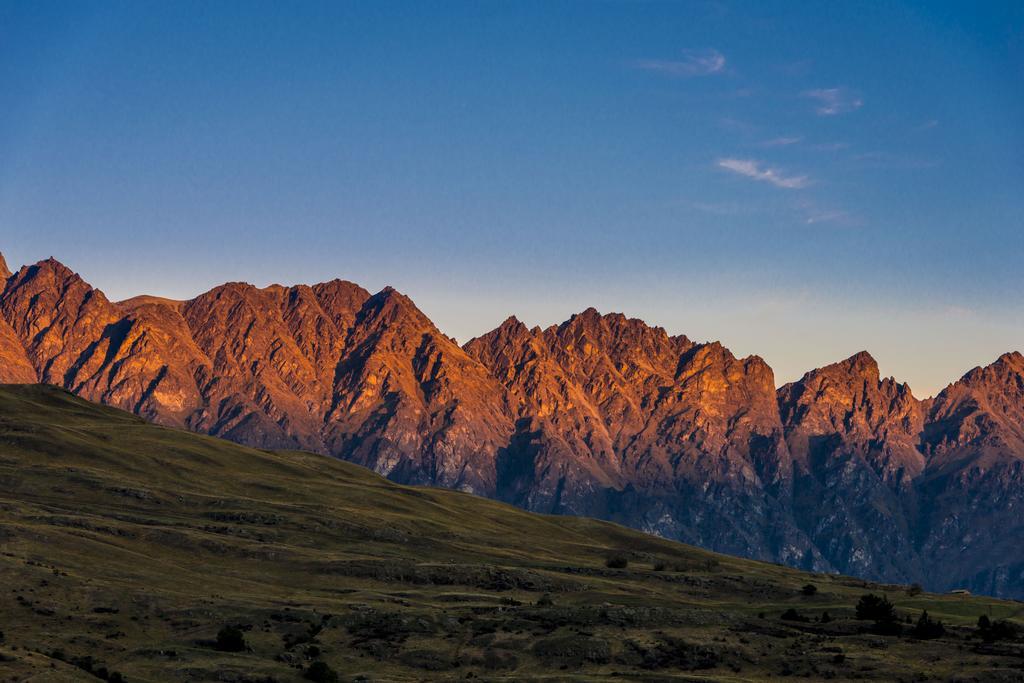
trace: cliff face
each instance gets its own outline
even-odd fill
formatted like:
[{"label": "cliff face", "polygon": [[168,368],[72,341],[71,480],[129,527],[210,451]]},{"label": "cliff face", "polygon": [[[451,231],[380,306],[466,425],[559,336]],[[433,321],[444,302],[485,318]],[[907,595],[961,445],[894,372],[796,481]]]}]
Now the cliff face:
[{"label": "cliff face", "polygon": [[88,285],[76,274],[55,260],[51,259],[24,268],[7,280],[0,307],[4,317],[22,341],[27,356],[37,370],[40,381],[63,386],[76,386],[76,379],[96,371],[102,363],[112,341],[119,336],[117,310],[102,293]]},{"label": "cliff face", "polygon": [[[29,359],[17,334],[0,315],[0,383],[16,384],[23,383],[34,383],[38,380],[35,368]],[[12,275],[2,254],[0,254],[0,294],[4,289],[7,281]]]},{"label": "cliff face", "polygon": [[36,383],[37,375],[35,368],[29,359],[18,336],[5,320],[0,320],[0,383],[12,384]]},{"label": "cliff face", "polygon": [[406,296],[387,288],[366,300],[347,339],[347,352],[336,369],[333,396],[326,422],[329,451],[406,483],[433,484],[494,496],[497,490],[496,463],[499,449],[506,444],[511,429],[499,383],[452,341],[439,332]]},{"label": "cliff face", "polygon": [[698,345],[619,314],[601,316],[591,308],[557,327],[530,330],[514,319],[465,346],[505,387],[517,427],[503,469],[501,497],[533,510],[597,516],[719,550],[822,568],[826,566],[787,513],[792,468],[778,415],[772,371],[760,358],[738,359],[718,343]]},{"label": "cliff face", "polygon": [[389,288],[373,295],[349,281],[260,289],[244,283],[228,283],[186,302],[143,296],[116,304],[52,258],[10,274],[0,256],[0,382],[47,382],[159,422],[266,448],[302,448],[349,459],[402,482],[445,486],[503,499],[535,511],[596,516],[714,549],[819,570],[836,570],[889,581],[920,581],[938,590],[961,585],[1003,595],[1024,596],[1024,524],[1017,518],[1024,482],[1024,356],[1014,353],[970,372],[931,401],[918,401],[907,386],[880,376],[877,365],[866,352],[814,371],[776,391],[772,370],[759,357],[737,358],[719,343],[699,344],[624,316],[587,310],[550,329],[528,328],[515,318],[461,347],[440,332],[409,298]]},{"label": "cliff face", "polygon": [[918,485],[930,504],[924,509],[919,521],[921,554],[924,562],[932,567],[936,581],[948,585],[961,582],[976,591],[1021,597],[1024,580],[1024,519],[1020,513],[1024,502],[1024,355],[1008,352],[987,367],[975,368],[940,393],[932,404],[924,430],[923,447],[929,463]]},{"label": "cliff face", "polygon": [[803,378],[778,390],[778,402],[788,444],[796,464],[794,514],[822,553],[842,572],[904,582],[918,580],[923,569],[913,547],[913,521],[916,514],[916,497],[913,483],[925,467],[925,460],[918,447],[924,419],[924,408],[906,385],[880,377],[876,361],[863,351],[846,360],[805,374]]}]

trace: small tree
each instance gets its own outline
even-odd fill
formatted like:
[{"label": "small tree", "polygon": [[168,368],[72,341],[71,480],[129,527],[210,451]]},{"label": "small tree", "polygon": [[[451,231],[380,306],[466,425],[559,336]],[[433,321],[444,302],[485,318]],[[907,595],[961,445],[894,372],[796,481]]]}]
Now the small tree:
[{"label": "small tree", "polygon": [[813,584],[807,584],[802,587],[801,591],[804,596],[814,596],[818,591],[817,587]]},{"label": "small tree", "polygon": [[991,620],[987,615],[983,614],[978,619],[977,625],[979,630],[983,631],[987,631],[991,626]]},{"label": "small tree", "polygon": [[239,628],[229,625],[224,627],[217,633],[216,642],[216,649],[227,652],[239,652],[246,650],[246,643],[242,632]]},{"label": "small tree", "polygon": [[899,636],[902,631],[902,626],[899,622],[894,605],[884,596],[880,597],[873,594],[866,594],[861,597],[856,607],[856,617],[860,620],[871,620],[875,622],[871,629],[873,633],[886,636]]},{"label": "small tree", "polygon": [[322,661],[317,661],[312,663],[304,674],[304,678],[315,683],[338,683],[339,677],[337,673],[328,665]]},{"label": "small tree", "polygon": [[628,559],[623,555],[617,554],[610,557],[606,560],[606,567],[616,569],[625,569],[628,565]]},{"label": "small tree", "polygon": [[941,621],[935,621],[930,618],[927,611],[925,610],[910,633],[914,638],[925,639],[932,639],[942,637],[945,633],[945,629]]},{"label": "small tree", "polygon": [[820,618],[820,623],[831,623],[832,619],[828,611],[823,611],[823,612]]},{"label": "small tree", "polygon": [[894,605],[886,598],[877,596],[873,594],[866,594],[861,597],[856,606],[856,618],[860,620],[873,620],[879,622],[887,622],[896,623],[897,617]]},{"label": "small tree", "polygon": [[922,593],[923,589],[919,583],[913,583],[908,587],[906,591],[908,596],[914,597]]}]

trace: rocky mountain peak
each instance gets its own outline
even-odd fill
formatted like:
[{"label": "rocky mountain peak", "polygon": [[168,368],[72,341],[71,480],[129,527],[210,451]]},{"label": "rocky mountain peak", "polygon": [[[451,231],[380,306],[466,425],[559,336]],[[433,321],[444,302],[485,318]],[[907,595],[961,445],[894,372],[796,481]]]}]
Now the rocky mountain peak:
[{"label": "rocky mountain peak", "polygon": [[881,381],[880,371],[876,361],[867,351],[861,351],[846,359],[807,372],[795,385],[805,386],[826,383],[851,386],[866,382],[868,386],[873,386]]},{"label": "rocky mountain peak", "polygon": [[1017,351],[1012,351],[1002,355],[997,359],[996,363],[1001,364],[1016,371],[1024,370],[1024,355]]},{"label": "rocky mountain peak", "polygon": [[95,362],[99,348],[98,341],[114,331],[107,328],[117,320],[117,310],[100,291],[93,288],[78,275],[52,257],[34,265],[23,267],[9,279],[0,304],[0,311],[22,342],[28,356],[38,370],[39,378],[45,382],[65,385],[91,361]]},{"label": "rocky mountain peak", "polygon": [[4,255],[0,252],[0,281],[5,281],[11,277],[12,273],[9,268]]},{"label": "rocky mountain peak", "polygon": [[1002,355],[989,366],[973,368],[959,381],[947,387],[932,402],[925,437],[926,446],[937,460],[968,454],[970,459],[982,462],[994,462],[1006,457],[1016,460],[1024,458],[1024,357],[1018,352],[1011,352]]},{"label": "rocky mountain peak", "polygon": [[358,315],[359,321],[364,324],[370,321],[375,325],[393,326],[400,323],[402,328],[410,331],[417,330],[424,331],[436,329],[432,322],[420,310],[411,299],[392,287],[388,286],[368,298],[364,303]]},{"label": "rocky mountain peak", "polygon": [[513,330],[528,329],[525,324],[520,321],[515,315],[511,315],[502,322],[497,329],[502,330]]},{"label": "rocky mountain peak", "polygon": [[530,337],[536,336],[536,333],[519,320],[516,316],[512,315],[507,318],[496,328],[466,343],[467,348],[471,345],[479,347],[485,344],[491,346],[500,343],[526,343]]},{"label": "rocky mountain peak", "polygon": [[53,287],[61,291],[72,285],[82,283],[89,290],[93,289],[83,281],[80,276],[55,258],[50,257],[31,265],[22,267],[13,275],[16,279],[15,287],[25,286],[27,283],[34,282],[41,288]]},{"label": "rocky mountain peak", "polygon": [[811,467],[839,458],[856,457],[867,464],[883,479],[901,478],[920,472],[925,463],[917,445],[924,418],[924,406],[911,393],[908,387],[890,378],[881,379],[876,361],[869,353],[862,351],[845,360],[809,372],[796,382],[785,385],[777,391],[780,414],[792,453]]},{"label": "rocky mountain peak", "polygon": [[862,350],[844,361],[840,363],[846,366],[850,371],[862,377],[870,379],[878,379],[880,375],[879,368],[877,362],[871,354]]}]

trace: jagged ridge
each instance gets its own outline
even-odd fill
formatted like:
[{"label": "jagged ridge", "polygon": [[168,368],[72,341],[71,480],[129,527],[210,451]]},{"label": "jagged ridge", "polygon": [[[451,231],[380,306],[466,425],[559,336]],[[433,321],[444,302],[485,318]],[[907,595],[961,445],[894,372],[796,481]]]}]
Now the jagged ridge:
[{"label": "jagged ridge", "polygon": [[[260,289],[246,283],[228,283],[186,302],[143,296],[115,303],[53,258],[11,273],[0,255],[0,382],[47,382],[164,424],[183,427],[258,447],[308,449],[357,462],[398,481],[463,489],[538,511],[601,517],[708,548],[823,571],[837,570],[890,581],[921,581],[937,589],[960,585],[1011,597],[1024,594],[1024,530],[1016,517],[1024,475],[1024,358],[1017,352],[968,373],[930,402],[917,400],[906,385],[881,376],[867,352],[812,372],[776,391],[773,372],[760,357],[737,358],[718,342],[700,344],[619,314],[602,315],[591,308],[549,329],[529,328],[514,318],[462,347],[439,331],[409,298],[390,288],[373,295],[349,281]],[[998,523],[999,539],[985,530]]]}]

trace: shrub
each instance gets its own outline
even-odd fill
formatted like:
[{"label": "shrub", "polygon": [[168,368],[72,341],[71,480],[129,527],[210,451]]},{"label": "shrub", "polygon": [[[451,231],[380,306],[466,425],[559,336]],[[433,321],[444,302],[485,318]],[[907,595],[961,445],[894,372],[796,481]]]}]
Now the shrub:
[{"label": "shrub", "polygon": [[623,555],[613,555],[607,559],[605,563],[606,567],[616,569],[625,569],[628,565],[628,559]]},{"label": "shrub", "polygon": [[666,570],[667,566],[665,562],[658,562],[653,565],[653,571],[658,572],[662,572]]},{"label": "shrub", "polygon": [[991,621],[988,616],[983,614],[978,619],[977,625],[978,629],[983,631],[988,630],[991,626]]},{"label": "shrub", "polygon": [[785,612],[784,611],[780,617],[783,620],[801,622],[808,622],[810,619],[800,614],[793,608],[789,608]]},{"label": "shrub", "polygon": [[554,605],[553,600],[550,595],[546,593],[537,600],[536,605],[540,607],[550,607]]},{"label": "shrub", "polygon": [[981,635],[985,641],[990,643],[1002,640],[1013,640],[1017,639],[1019,632],[1018,627],[1014,624],[1005,620],[998,620],[990,623],[989,628],[983,630]]},{"label": "shrub", "polygon": [[832,619],[828,611],[823,611],[823,612],[820,618],[820,623],[831,623]]},{"label": "shrub", "polygon": [[237,627],[228,625],[224,627],[217,633],[216,640],[216,649],[221,651],[230,652],[237,652],[244,651],[246,647],[244,636],[241,630]]},{"label": "shrub", "polygon": [[802,594],[805,596],[814,596],[818,591],[817,587],[813,584],[805,584],[801,589]]},{"label": "shrub", "polygon": [[932,639],[940,637],[945,634],[945,629],[941,621],[935,621],[930,618],[927,611],[925,610],[912,630],[911,635],[916,638],[923,639]]},{"label": "shrub", "polygon": [[877,596],[873,594],[866,594],[861,597],[856,607],[856,618],[859,620],[873,620],[879,622],[887,622],[896,623],[897,617],[894,605],[886,598]]},{"label": "shrub", "polygon": [[318,661],[311,664],[304,674],[305,679],[319,683],[338,683],[339,677],[337,673],[329,666],[324,662]]},{"label": "shrub", "polygon": [[866,594],[861,597],[856,607],[856,618],[860,620],[871,620],[875,622],[871,629],[873,633],[886,636],[899,636],[902,632],[902,626],[899,622],[894,605],[884,596],[880,597],[873,594]]},{"label": "shrub", "polygon": [[911,597],[919,595],[923,590],[922,586],[918,583],[913,583],[907,588],[906,593]]}]

